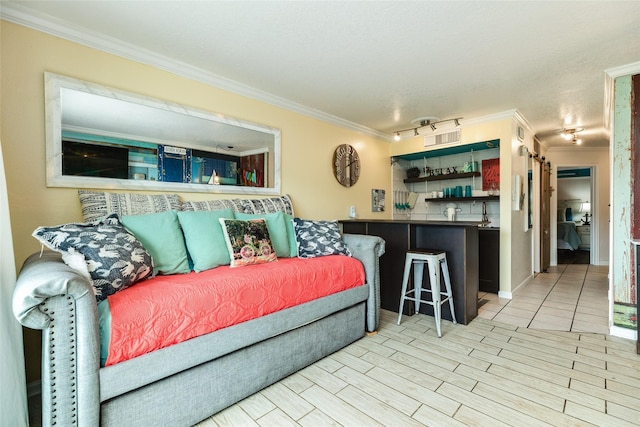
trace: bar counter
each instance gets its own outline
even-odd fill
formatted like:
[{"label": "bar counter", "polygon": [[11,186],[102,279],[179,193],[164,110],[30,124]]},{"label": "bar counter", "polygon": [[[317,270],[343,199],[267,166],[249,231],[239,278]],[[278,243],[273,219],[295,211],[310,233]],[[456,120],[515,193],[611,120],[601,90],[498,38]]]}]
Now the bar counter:
[{"label": "bar counter", "polygon": [[[381,300],[381,308],[398,312],[406,251],[414,249],[437,249],[446,251],[453,292],[455,313],[458,323],[467,324],[477,316],[477,301],[479,282],[479,258],[478,227],[485,224],[478,221],[452,221],[382,220],[352,219],[340,221],[344,233],[376,235],[386,240],[386,253],[380,258]],[[452,320],[448,304],[443,304],[442,309],[442,318]],[[414,314],[413,302],[405,302],[404,314]],[[420,308],[421,313],[433,315],[433,308],[423,303]]]}]

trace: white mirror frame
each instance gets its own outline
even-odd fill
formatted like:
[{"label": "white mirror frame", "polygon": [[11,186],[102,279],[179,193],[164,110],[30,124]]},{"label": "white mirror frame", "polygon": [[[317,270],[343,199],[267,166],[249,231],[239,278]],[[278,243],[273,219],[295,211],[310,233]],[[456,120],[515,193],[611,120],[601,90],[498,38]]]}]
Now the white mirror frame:
[{"label": "white mirror frame", "polygon": [[[280,158],[281,130],[221,115],[120,90],[48,72],[45,73],[46,169],[46,181],[48,187],[88,188],[184,192],[199,192],[217,194],[239,194],[280,195]],[[274,141],[274,152],[269,154],[273,157],[273,187],[259,187],[228,185],[211,185],[191,183],[168,182],[67,175],[62,175],[62,118],[61,91],[62,87],[77,90],[155,108],[265,133],[273,135]],[[184,147],[210,151],[211,147],[191,146],[185,143]]]}]

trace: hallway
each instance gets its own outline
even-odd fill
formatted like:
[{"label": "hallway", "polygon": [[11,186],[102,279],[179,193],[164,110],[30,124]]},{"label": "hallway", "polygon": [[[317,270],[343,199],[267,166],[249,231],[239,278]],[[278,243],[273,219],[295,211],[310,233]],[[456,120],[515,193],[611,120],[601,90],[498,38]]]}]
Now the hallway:
[{"label": "hallway", "polygon": [[584,264],[562,264],[554,267],[550,267],[546,273],[540,273],[530,282],[515,292],[512,299],[499,298],[496,294],[480,292],[478,297],[479,303],[478,316],[484,318],[522,327],[562,331],[585,332],[608,334],[608,266],[599,266]]}]

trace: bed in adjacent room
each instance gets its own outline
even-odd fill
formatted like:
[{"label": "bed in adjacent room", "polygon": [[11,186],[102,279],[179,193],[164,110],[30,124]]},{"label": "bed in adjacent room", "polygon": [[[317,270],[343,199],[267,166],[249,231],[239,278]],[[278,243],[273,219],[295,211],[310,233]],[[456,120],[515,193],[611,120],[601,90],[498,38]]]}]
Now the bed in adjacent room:
[{"label": "bed in adjacent room", "polygon": [[577,232],[575,220],[580,220],[581,215],[579,211],[581,203],[580,199],[568,199],[566,200],[558,200],[557,221],[557,249],[567,249],[572,251],[577,250],[581,242],[580,238]]},{"label": "bed in adjacent room", "polygon": [[563,222],[558,222],[557,225],[557,249],[564,249],[575,250],[579,248],[580,242],[580,238],[577,233],[576,226],[574,222],[567,221]]}]

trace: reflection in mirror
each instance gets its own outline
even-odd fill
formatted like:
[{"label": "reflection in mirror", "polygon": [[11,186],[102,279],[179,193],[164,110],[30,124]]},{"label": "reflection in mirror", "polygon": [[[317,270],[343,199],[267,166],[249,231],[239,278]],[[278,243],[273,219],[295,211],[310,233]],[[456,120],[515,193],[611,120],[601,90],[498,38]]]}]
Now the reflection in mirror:
[{"label": "reflection in mirror", "polygon": [[116,188],[149,190],[251,194],[280,194],[280,130],[138,95],[50,73],[45,73],[47,144],[47,185],[55,187],[98,188]]}]

